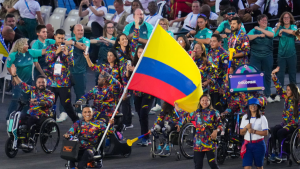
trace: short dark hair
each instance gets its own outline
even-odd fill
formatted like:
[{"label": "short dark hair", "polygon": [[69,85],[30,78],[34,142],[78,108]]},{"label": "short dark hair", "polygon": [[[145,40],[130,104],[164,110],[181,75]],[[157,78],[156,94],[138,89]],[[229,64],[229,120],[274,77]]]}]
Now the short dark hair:
[{"label": "short dark hair", "polygon": [[60,34],[61,35],[65,35],[65,31],[62,29],[57,29],[55,33],[55,35]]},{"label": "short dark hair", "polygon": [[236,14],[236,10],[235,7],[230,7],[226,9],[225,12],[227,13],[231,12],[235,12]]},{"label": "short dark hair", "polygon": [[267,18],[268,20],[268,16],[264,14],[260,14],[262,15],[257,16],[257,21],[259,21],[264,18]]},{"label": "short dark hair", "polygon": [[37,76],[36,80],[40,79],[41,78],[46,80],[46,77],[41,75]]},{"label": "short dark hair", "polygon": [[93,112],[93,107],[89,105],[85,105],[82,107],[82,111],[84,108],[90,108]]},{"label": "short dark hair", "polygon": [[214,34],[211,36],[216,38],[218,42],[222,41],[222,38],[220,34]]},{"label": "short dark hair", "polygon": [[123,1],[121,0],[115,0],[114,3],[118,3],[119,5],[123,5]]},{"label": "short dark hair", "polygon": [[229,0],[222,0],[220,3],[220,5],[225,6],[230,5],[230,4]]},{"label": "short dark hair", "polygon": [[10,13],[9,13],[5,16],[5,20],[6,22],[8,18],[15,18],[15,15],[14,15]]},{"label": "short dark hair", "polygon": [[41,30],[47,27],[44,25],[40,25],[36,26],[36,31],[35,29],[36,33],[40,33]]},{"label": "short dark hair", "polygon": [[234,20],[236,20],[238,24],[241,24],[242,22],[240,18],[238,17],[233,17],[231,21],[232,22]]}]

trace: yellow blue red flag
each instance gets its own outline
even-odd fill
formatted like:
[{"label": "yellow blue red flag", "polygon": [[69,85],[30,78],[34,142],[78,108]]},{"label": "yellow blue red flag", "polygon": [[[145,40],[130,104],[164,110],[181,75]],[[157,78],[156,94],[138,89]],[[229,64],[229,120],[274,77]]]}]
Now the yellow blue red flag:
[{"label": "yellow blue red flag", "polygon": [[139,64],[129,84],[128,88],[134,90],[144,92],[159,98],[173,105],[175,101],[179,106],[179,107],[188,112],[192,112],[196,110],[198,106],[200,97],[203,93],[200,71],[188,53],[159,25],[157,25],[152,34],[144,50],[144,55],[140,59]]},{"label": "yellow blue red flag", "polygon": [[6,59],[8,57],[9,53],[7,48],[4,42],[2,35],[0,33],[0,54],[1,54],[4,56],[2,57]]}]

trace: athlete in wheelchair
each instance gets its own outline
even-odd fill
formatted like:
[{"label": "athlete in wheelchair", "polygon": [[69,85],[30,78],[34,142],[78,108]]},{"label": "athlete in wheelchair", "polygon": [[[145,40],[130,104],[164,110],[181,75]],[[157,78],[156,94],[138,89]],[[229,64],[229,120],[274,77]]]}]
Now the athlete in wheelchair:
[{"label": "athlete in wheelchair", "polygon": [[[173,145],[178,145],[178,138],[180,129],[178,124],[179,116],[183,115],[184,111],[176,111],[174,107],[170,104],[166,102],[164,102],[162,108],[163,108],[161,112],[157,117],[156,121],[154,123],[153,127],[150,131],[153,136],[153,141],[151,151],[151,155],[152,157],[159,156],[163,157],[170,156]],[[181,157],[181,156],[179,152],[175,152],[177,153],[177,159],[178,161]],[[160,136],[161,135],[164,137],[160,138]]]},{"label": "athlete in wheelchair", "polygon": [[[75,122],[66,134],[64,134],[64,138],[69,139],[73,139],[76,135],[79,140],[80,144],[79,152],[77,161],[68,161],[68,164],[66,165],[67,169],[76,169],[97,168],[101,168],[102,166],[102,153],[100,152],[96,152],[99,140],[101,135],[105,130],[107,125],[106,126],[106,121],[103,119],[96,120],[93,118],[94,114],[94,112],[92,108],[88,106],[84,107],[82,112],[83,120],[79,120]],[[111,126],[107,132],[111,134],[115,132],[114,131],[113,125],[109,125]],[[109,120],[109,124],[114,124],[114,120]],[[76,167],[75,163],[77,162],[79,163]]]},{"label": "athlete in wheelchair", "polygon": [[[278,67],[272,71],[272,79],[276,88],[278,94],[282,96],[285,100],[284,108],[282,117],[283,117],[282,123],[271,128],[271,136],[268,142],[268,151],[266,152],[266,156],[269,157],[268,160],[272,162],[277,162],[279,163],[283,161],[288,161],[288,165],[292,165],[291,155],[296,163],[300,164],[300,144],[299,146],[300,140],[300,112],[299,114],[300,106],[300,93],[298,88],[296,84],[288,84],[285,91],[282,87],[277,77],[276,78],[276,74],[279,70],[279,67]],[[276,145],[276,140],[278,142]]]},{"label": "athlete in wheelchair", "polygon": [[18,151],[18,148],[22,149],[25,152],[31,152],[36,145],[39,137],[42,148],[44,152],[49,153],[54,152],[59,142],[59,129],[54,119],[55,115],[52,108],[55,98],[54,94],[49,90],[46,89],[46,81],[45,77],[41,76],[37,77],[36,86],[31,86],[21,81],[21,80],[16,73],[16,67],[12,65],[11,71],[14,82],[19,85],[23,92],[30,94],[30,108],[26,114],[21,114],[23,107],[29,103],[19,101],[19,107],[16,111],[11,113],[9,117],[8,132],[9,138],[6,143],[5,149],[7,156],[11,158],[15,157]]}]

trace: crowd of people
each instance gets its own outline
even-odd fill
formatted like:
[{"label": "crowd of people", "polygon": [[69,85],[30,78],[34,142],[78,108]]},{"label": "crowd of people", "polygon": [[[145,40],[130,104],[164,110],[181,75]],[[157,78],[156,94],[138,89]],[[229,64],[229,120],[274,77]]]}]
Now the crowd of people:
[{"label": "crowd of people", "polygon": [[[280,159],[285,160],[284,156],[278,156],[276,140],[280,143],[289,134],[295,131],[300,122],[300,94],[296,82],[297,58],[295,43],[299,38],[300,31],[295,24],[294,16],[297,12],[298,1],[288,0],[288,7],[282,9],[286,1],[279,0],[266,2],[258,0],[254,2],[237,0],[195,1],[168,1],[164,7],[166,16],[159,14],[157,2],[152,0],[114,0],[114,6],[116,11],[111,20],[106,20],[107,9],[104,5],[103,0],[82,0],[78,5],[80,17],[89,16],[85,24],[77,24],[71,27],[73,37],[66,39],[65,30],[61,29],[54,30],[51,24],[44,25],[39,3],[33,0],[20,0],[9,6],[2,5],[1,11],[6,13],[1,29],[5,47],[9,51],[9,56],[2,59],[12,77],[11,85],[12,99],[7,114],[6,120],[17,106],[17,99],[30,100],[30,105],[23,108],[23,114],[28,114],[32,116],[28,121],[28,128],[49,116],[49,109],[60,99],[58,107],[61,113],[56,122],[61,122],[70,117],[74,124],[64,137],[68,138],[81,131],[90,141],[83,140],[81,146],[81,154],[82,158],[77,167],[83,169],[88,159],[92,158],[100,131],[104,131],[108,123],[113,124],[112,116],[118,102],[122,101],[122,107],[117,111],[123,113],[123,122],[115,129],[110,127],[110,132],[117,131],[119,136],[125,128],[129,129],[134,127],[132,123],[132,103],[138,115],[142,135],[151,132],[155,137],[159,131],[163,133],[166,141],[158,145],[156,154],[170,154],[168,135],[171,131],[179,131],[183,124],[189,121],[195,121],[196,133],[194,137],[194,160],[196,169],[203,168],[203,159],[206,154],[210,168],[218,169],[215,152],[217,145],[215,140],[219,132],[223,131],[222,122],[223,116],[240,112],[244,115],[241,121],[240,129],[245,141],[242,149],[243,165],[245,169],[251,168],[253,160],[257,168],[263,167],[265,145],[263,137],[268,134],[268,122],[264,115],[266,104],[279,101],[282,96],[285,100],[283,115],[283,122],[271,129],[273,147],[270,160]],[[194,112],[189,114],[176,105],[171,105],[149,94],[138,91],[124,90],[143,52],[145,45],[148,41],[156,23],[169,33],[191,57],[200,70],[204,94],[199,100],[199,108]],[[228,73],[229,53],[230,48],[235,50],[230,70],[231,75],[240,65],[251,64],[261,71],[265,71],[263,92],[233,93],[229,91]],[[273,37],[279,37],[277,68],[272,71],[273,65]],[[255,27],[247,33],[243,24],[248,17],[257,21],[259,26]],[[148,115],[156,111],[161,111],[153,126],[149,129]],[[274,100],[271,96],[271,83],[273,79],[278,94]],[[148,146],[151,142],[148,136],[142,138],[138,144],[142,146]],[[183,24],[178,33],[169,31],[168,28],[176,24]],[[268,27],[269,18],[279,18],[276,27]],[[72,103],[79,105],[87,104],[92,101],[93,109],[88,106],[82,109],[72,107]],[[284,76],[287,68],[290,83],[284,91]],[[95,79],[87,81],[87,74],[88,68],[95,73]],[[87,82],[97,85],[90,90],[86,90]],[[71,88],[73,88],[76,96],[76,101],[71,100]],[[217,26],[216,31],[211,31],[213,26]],[[17,10],[20,15],[14,14]],[[123,92],[127,93],[121,98]],[[86,130],[91,130],[87,135]],[[82,131],[80,126],[84,126]]]}]

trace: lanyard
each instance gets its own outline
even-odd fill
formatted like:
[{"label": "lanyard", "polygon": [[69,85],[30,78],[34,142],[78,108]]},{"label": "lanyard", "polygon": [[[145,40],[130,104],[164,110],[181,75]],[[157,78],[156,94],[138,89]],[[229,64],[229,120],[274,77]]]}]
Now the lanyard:
[{"label": "lanyard", "polygon": [[[232,47],[234,48],[236,44],[236,42],[238,38],[239,34],[240,36],[241,30],[241,28],[236,36]],[[235,36],[233,35],[232,35],[230,41],[230,43],[229,47],[231,47],[232,39],[233,37],[232,36]]]},{"label": "lanyard", "polygon": [[[150,21],[153,17],[157,15],[158,14],[155,14],[152,16],[149,15],[146,19],[146,22]],[[149,17],[149,21],[148,19]]]},{"label": "lanyard", "polygon": [[[191,26],[191,21],[193,17],[193,14],[192,14],[189,21],[189,26]],[[198,14],[197,17],[198,18],[200,14]]]},{"label": "lanyard", "polygon": [[34,14],[33,13],[30,9],[26,0],[24,0],[27,7],[30,13],[34,16],[36,15]]},{"label": "lanyard", "polygon": [[[91,11],[92,13],[89,17],[89,21],[91,17],[91,16],[95,14]],[[95,10],[98,11],[98,9],[102,7],[102,6],[99,7]]]}]

